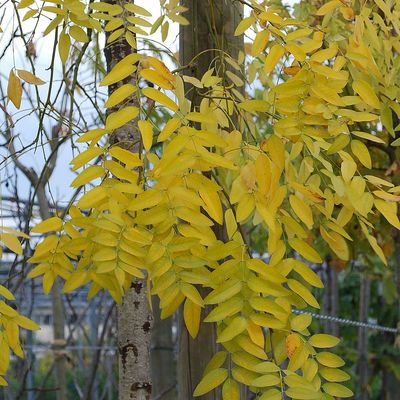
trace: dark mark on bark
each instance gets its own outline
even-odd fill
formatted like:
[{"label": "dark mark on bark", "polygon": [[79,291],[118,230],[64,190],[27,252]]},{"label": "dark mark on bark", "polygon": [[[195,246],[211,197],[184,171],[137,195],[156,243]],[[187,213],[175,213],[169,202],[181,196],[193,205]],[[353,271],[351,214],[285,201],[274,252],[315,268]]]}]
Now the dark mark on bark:
[{"label": "dark mark on bark", "polygon": [[144,389],[146,391],[145,398],[146,400],[150,400],[152,391],[152,387],[151,383],[147,382],[136,382],[132,384],[130,390],[131,391],[130,398],[134,398],[135,394],[140,390]]},{"label": "dark mark on bark", "polygon": [[147,333],[150,331],[151,325],[149,321],[146,321],[143,325],[142,327],[144,332]]},{"label": "dark mark on bark", "polygon": [[143,287],[143,283],[139,281],[135,280],[134,280],[131,285],[131,288],[133,288],[137,294],[140,294]]},{"label": "dark mark on bark", "polygon": [[121,347],[119,347],[119,352],[123,369],[124,372],[126,369],[127,358],[128,356],[129,351],[132,351],[136,359],[138,356],[138,350],[136,346],[132,344],[128,344]]},{"label": "dark mark on bark", "polygon": [[134,301],[134,305],[135,309],[138,309],[140,304],[140,302],[138,301]]}]

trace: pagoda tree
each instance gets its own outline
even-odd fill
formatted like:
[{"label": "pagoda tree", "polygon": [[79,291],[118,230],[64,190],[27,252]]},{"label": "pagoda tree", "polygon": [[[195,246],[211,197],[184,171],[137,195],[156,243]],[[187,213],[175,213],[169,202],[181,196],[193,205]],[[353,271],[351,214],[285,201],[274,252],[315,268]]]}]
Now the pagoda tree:
[{"label": "pagoda tree", "polygon": [[[186,9],[176,0],[160,0],[162,15],[154,21],[146,9],[130,1],[90,2],[75,0],[39,1],[23,0],[16,5],[15,18],[19,25],[32,18],[48,20],[45,35],[54,35],[72,101],[79,73],[71,67],[80,64],[89,45],[104,46],[108,68],[95,90],[107,89],[104,122],[85,130],[73,123],[73,117],[64,119],[69,137],[80,151],[71,161],[71,168],[79,173],[70,184],[78,193],[66,211],[44,220],[29,231],[44,235],[28,262],[35,264],[28,278],[42,278],[44,292],[49,294],[56,281],[62,282],[64,293],[88,284],[90,299],[105,289],[119,305],[120,399],[150,399],[149,336],[151,325],[150,296],[158,296],[161,318],[172,317],[182,305],[185,328],[194,339],[205,324],[215,326],[217,349],[192,393],[196,398],[221,387],[222,399],[240,399],[239,383],[246,386],[260,399],[327,399],[351,397],[353,393],[342,383],[350,378],[342,369],[344,362],[332,349],[340,340],[326,333],[310,333],[311,316],[294,314],[294,309],[320,308],[313,289],[324,286],[312,267],[323,262],[321,242],[342,260],[350,259],[349,243],[365,241],[368,252],[387,264],[374,223],[378,214],[398,230],[397,204],[400,199],[400,189],[376,171],[371,144],[396,152],[398,103],[398,18],[400,1],[354,1],[302,2],[293,15],[279,2],[231,1],[246,5],[250,13],[239,22],[232,35],[252,38],[245,51],[220,47],[203,76],[192,76],[190,65],[200,63],[203,50],[185,65],[167,50],[164,57],[151,46],[142,48],[142,37],[160,30],[165,41],[172,22],[187,26]],[[0,375],[6,374],[10,349],[22,356],[17,333],[19,327],[36,328],[2,301],[1,308]],[[33,71],[22,71],[17,64],[11,70],[8,85],[8,100],[19,109],[22,96],[22,81],[29,85],[42,83]],[[23,252],[15,231],[4,230],[2,242],[18,254]],[[254,230],[263,234],[262,257],[254,250]],[[12,296],[3,286],[1,294],[11,301]],[[216,6],[225,2],[209,1]]]}]

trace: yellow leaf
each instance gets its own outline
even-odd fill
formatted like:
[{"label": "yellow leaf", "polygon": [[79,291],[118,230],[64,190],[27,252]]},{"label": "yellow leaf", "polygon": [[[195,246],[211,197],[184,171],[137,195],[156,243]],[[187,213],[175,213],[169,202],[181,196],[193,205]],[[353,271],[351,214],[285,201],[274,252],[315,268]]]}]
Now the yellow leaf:
[{"label": "yellow leaf", "polygon": [[246,111],[251,112],[265,112],[269,110],[270,106],[268,102],[267,101],[259,100],[248,100],[238,104],[238,107]]},{"label": "yellow leaf", "polygon": [[19,109],[21,104],[22,94],[22,87],[20,79],[16,76],[13,70],[10,70],[8,83],[7,90],[7,95],[9,99],[14,105],[17,109]]},{"label": "yellow leaf", "polygon": [[231,370],[233,378],[238,382],[248,386],[250,386],[253,380],[259,375],[255,373],[255,372],[247,370],[247,369],[239,367],[236,367]]},{"label": "yellow leaf", "polygon": [[71,43],[70,36],[63,31],[64,32],[61,32],[59,37],[58,48],[59,54],[62,64],[64,64],[67,62],[69,54]]},{"label": "yellow leaf", "polygon": [[385,14],[390,20],[392,16],[390,9],[390,8],[387,3],[386,4],[384,0],[374,0],[375,2],[378,6]]},{"label": "yellow leaf", "polygon": [[114,146],[109,150],[109,154],[114,158],[122,162],[126,165],[126,167],[130,169],[135,167],[139,167],[143,165],[143,162],[139,157],[138,153],[134,153],[128,150],[122,148],[118,146]]},{"label": "yellow leaf", "polygon": [[308,289],[303,285],[299,282],[293,279],[288,279],[287,283],[289,288],[295,293],[301,297],[304,301],[313,307],[318,308],[319,310],[320,307],[316,299]]},{"label": "yellow leaf", "polygon": [[[299,369],[299,368],[303,368],[308,359],[309,355],[309,351],[307,347],[302,343],[301,344],[296,350],[292,356],[290,360],[287,368],[288,370],[293,372]],[[310,390],[310,387],[307,389]]]},{"label": "yellow leaf", "polygon": [[377,136],[376,135],[364,132],[356,131],[352,131],[351,133],[356,136],[364,139],[372,141],[378,143],[385,144],[385,141]]},{"label": "yellow leaf", "polygon": [[206,368],[204,370],[204,375],[206,375],[213,370],[214,370],[221,367],[224,363],[228,354],[224,351],[220,351],[216,353],[215,353],[211,359],[207,364]]},{"label": "yellow leaf", "polygon": [[335,45],[327,49],[320,50],[315,53],[311,56],[311,60],[314,61],[322,63],[327,60],[332,58],[335,57],[338,51],[338,47]]},{"label": "yellow leaf", "polygon": [[397,214],[397,203],[395,202],[389,202],[379,199],[375,199],[374,202],[375,206],[380,213],[384,216],[389,223],[395,227],[395,228],[400,229],[400,223],[399,218]]},{"label": "yellow leaf", "polygon": [[318,275],[307,265],[301,261],[292,259],[291,261],[290,259],[290,264],[295,272],[296,272],[308,283],[315,287],[319,288],[323,288],[324,286],[322,281]]},{"label": "yellow leaf", "polygon": [[345,261],[349,260],[349,252],[347,244],[343,237],[338,233],[336,232],[330,232],[326,231],[321,225],[320,230],[320,232],[322,237],[328,244],[331,249],[336,253],[339,258]]},{"label": "yellow leaf", "polygon": [[196,287],[190,284],[182,282],[180,285],[180,289],[184,296],[191,300],[194,303],[201,307],[203,307],[204,302]]},{"label": "yellow leaf", "polygon": [[297,196],[293,195],[292,194],[289,198],[289,200],[290,204],[293,210],[300,220],[306,224],[310,230],[313,226],[313,217],[311,208],[305,203]]},{"label": "yellow leaf", "polygon": [[380,190],[374,190],[373,193],[376,196],[381,199],[393,202],[399,202],[400,200],[400,196],[385,192],[386,191]]},{"label": "yellow leaf", "polygon": [[58,231],[62,229],[63,224],[62,220],[58,217],[52,217],[50,218],[45,220],[36,225],[35,227],[31,229],[31,232],[38,233],[47,233],[53,231]]},{"label": "yellow leaf", "polygon": [[113,107],[126,99],[134,93],[135,93],[137,89],[138,88],[131,84],[124,84],[118,88],[111,94],[107,100],[104,105],[107,109]]},{"label": "yellow leaf", "polygon": [[335,110],[335,114],[343,117],[347,117],[353,121],[356,122],[368,122],[376,120],[380,117],[379,116],[371,113],[365,112],[360,112],[348,109],[340,109],[336,111]]},{"label": "yellow leaf", "polygon": [[260,387],[266,387],[278,385],[281,383],[281,378],[275,375],[270,374],[268,375],[264,375],[253,380],[251,384],[251,386]]},{"label": "yellow leaf", "polygon": [[353,82],[352,86],[354,91],[360,96],[363,101],[372,107],[379,109],[380,107],[380,101],[371,85],[367,82],[362,80],[357,80]]},{"label": "yellow leaf", "polygon": [[13,294],[6,288],[4,286],[0,285],[0,295],[2,296],[8,300],[15,300],[15,298]]},{"label": "yellow leaf", "polygon": [[217,122],[216,117],[211,113],[191,112],[186,115],[186,117],[189,121],[202,123],[209,124],[213,124]]},{"label": "yellow leaf", "polygon": [[270,35],[268,30],[262,30],[256,34],[251,50],[251,55],[253,56],[257,56],[264,51],[269,39],[269,35]]},{"label": "yellow leaf", "polygon": [[185,324],[191,337],[194,338],[197,336],[199,329],[200,323],[201,307],[197,304],[193,303],[189,298],[187,298],[184,305],[184,318]]},{"label": "yellow leaf", "polygon": [[162,142],[166,140],[179,128],[181,124],[181,120],[178,118],[174,117],[174,118],[169,119],[162,130],[158,136],[157,142]]},{"label": "yellow leaf", "polygon": [[341,382],[349,380],[351,378],[350,375],[343,371],[339,369],[335,368],[324,368],[319,368],[319,372],[322,377],[329,382]]},{"label": "yellow leaf", "polygon": [[97,157],[105,151],[100,147],[92,147],[82,152],[77,156],[71,160],[70,164],[72,165],[72,170],[76,170],[80,168],[94,158]]},{"label": "yellow leaf", "polygon": [[242,34],[255,22],[255,18],[251,16],[243,19],[240,22],[236,28],[234,34],[234,36],[238,36]]},{"label": "yellow leaf", "polygon": [[5,328],[6,337],[9,345],[17,356],[19,356],[23,359],[23,354],[20,348],[19,333],[19,328],[15,320],[9,320],[6,325]]},{"label": "yellow leaf", "polygon": [[298,332],[302,332],[303,331],[309,327],[312,321],[312,315],[308,315],[304,314],[306,315],[298,315],[293,318],[290,323],[291,329]]},{"label": "yellow leaf", "polygon": [[228,300],[224,302],[222,302],[209,313],[204,320],[206,322],[216,322],[235,314],[241,311],[243,307],[243,300],[237,297],[233,297]]},{"label": "yellow leaf", "polygon": [[270,50],[266,58],[264,66],[264,72],[269,73],[274,70],[275,67],[285,52],[285,48],[280,45],[276,44]]},{"label": "yellow leaf", "polygon": [[86,184],[97,178],[103,177],[106,171],[105,171],[103,167],[94,165],[89,167],[81,172],[71,183],[71,187],[78,187]]},{"label": "yellow leaf", "polygon": [[205,375],[197,386],[193,394],[194,398],[195,397],[201,396],[209,392],[223,383],[227,379],[228,375],[228,371],[223,368],[219,368],[212,371]]},{"label": "yellow leaf", "polygon": [[152,15],[148,10],[143,7],[140,6],[132,3],[126,3],[128,4],[124,4],[124,8],[129,11],[135,14],[139,14],[139,15],[151,17]]},{"label": "yellow leaf", "polygon": [[297,387],[292,387],[288,389],[287,389],[285,393],[289,397],[293,399],[306,400],[320,400],[321,398],[321,393],[316,391],[312,391],[307,388]]},{"label": "yellow leaf", "polygon": [[174,75],[172,74],[168,68],[160,59],[153,57],[147,56],[144,61],[145,62],[146,62],[152,67],[164,78],[170,82],[173,83],[174,79]]},{"label": "yellow leaf", "polygon": [[0,227],[0,230],[4,231],[2,232],[13,234],[15,236],[19,237],[23,237],[27,239],[29,239],[29,235],[28,235],[23,232],[16,230],[15,229],[3,226],[4,227]]},{"label": "yellow leaf", "polygon": [[149,121],[145,120],[139,120],[138,123],[139,130],[141,135],[143,145],[145,150],[148,151],[151,149],[153,141],[153,136],[152,125]]},{"label": "yellow leaf", "polygon": [[370,154],[368,149],[366,145],[360,141],[358,140],[352,140],[351,145],[351,149],[353,153],[365,167],[371,169],[372,167],[372,162]]},{"label": "yellow leaf", "polygon": [[30,72],[25,70],[19,70],[21,69],[17,70],[18,74],[18,76],[26,82],[32,84],[37,85],[41,85],[45,84],[45,81],[42,80]]},{"label": "yellow leaf", "polygon": [[264,347],[265,341],[263,330],[262,328],[250,320],[248,320],[247,329],[249,336],[253,343],[260,347]]},{"label": "yellow leaf", "polygon": [[217,191],[211,189],[207,187],[200,187],[199,190],[200,197],[201,197],[205,204],[203,207],[210,217],[214,219],[217,223],[222,224],[223,220],[223,212],[220,198]]},{"label": "yellow leaf", "polygon": [[334,154],[343,149],[349,144],[350,140],[350,135],[344,134],[340,134],[330,146],[327,150],[327,154],[330,155]]},{"label": "yellow leaf", "polygon": [[153,88],[147,87],[142,90],[143,95],[147,96],[149,98],[161,104],[175,112],[179,109],[179,106],[170,98],[159,90]]},{"label": "yellow leaf", "polygon": [[77,271],[73,273],[72,273],[68,279],[66,281],[62,289],[63,293],[68,293],[82,286],[86,283],[87,283],[88,273],[85,271]]},{"label": "yellow leaf", "polygon": [[328,348],[335,347],[340,341],[341,340],[336,337],[328,334],[316,334],[312,336],[311,336],[309,340],[309,342],[313,347],[322,348]]},{"label": "yellow leaf", "polygon": [[305,60],[306,56],[306,54],[303,49],[299,46],[293,43],[289,43],[285,45],[285,49],[291,53],[297,61],[302,62]]},{"label": "yellow leaf", "polygon": [[291,247],[297,252],[309,261],[317,263],[321,263],[323,261],[322,260],[319,254],[308,244],[302,240],[297,238],[293,238],[288,240],[290,247]]},{"label": "yellow leaf", "polygon": [[355,162],[351,160],[347,160],[347,159],[343,161],[341,165],[341,171],[343,178],[344,181],[346,182],[350,182],[354,175],[357,170],[357,166]]},{"label": "yellow leaf", "polygon": [[90,130],[86,132],[76,140],[79,143],[85,142],[89,142],[94,141],[92,142],[97,143],[100,139],[100,138],[104,136],[107,132],[105,129],[101,128],[95,128],[97,129]]},{"label": "yellow leaf", "polygon": [[110,32],[114,31],[119,28],[124,24],[124,20],[121,18],[114,18],[107,22],[104,28],[105,33],[106,32]]},{"label": "yellow leaf", "polygon": [[229,378],[225,382],[222,389],[222,400],[240,400],[240,391],[239,386],[234,380]]},{"label": "yellow leaf", "polygon": [[269,389],[261,395],[258,399],[259,400],[282,400],[282,394],[281,390],[275,389]]},{"label": "yellow leaf", "polygon": [[338,398],[344,398],[353,397],[353,393],[351,390],[344,386],[340,384],[336,383],[326,383],[322,385],[322,390],[323,388],[324,392],[332,396],[334,396]]},{"label": "yellow leaf", "polygon": [[0,301],[0,314],[2,314],[8,317],[14,318],[14,317],[18,315],[18,312],[13,308],[8,305],[3,301]]},{"label": "yellow leaf", "polygon": [[22,247],[17,237],[14,235],[6,233],[2,233],[0,236],[0,240],[5,244],[5,246],[15,253],[19,255],[21,255],[23,251]]},{"label": "yellow leaf", "polygon": [[25,329],[33,331],[40,330],[40,326],[38,324],[26,317],[21,315],[19,315],[15,317],[14,320],[19,326]]},{"label": "yellow leaf", "polygon": [[341,1],[339,0],[333,0],[324,4],[317,10],[316,15],[321,16],[325,15],[330,12],[334,10],[340,6],[343,5]]},{"label": "yellow leaf", "polygon": [[136,69],[136,67],[130,63],[126,62],[122,63],[123,64],[118,63],[103,79],[100,83],[100,86],[106,86],[111,85],[120,81],[121,81],[134,73]]},{"label": "yellow leaf", "polygon": [[83,43],[85,43],[89,41],[89,38],[84,30],[80,27],[76,25],[74,25],[70,27],[69,32],[70,36],[74,38],[77,41]]},{"label": "yellow leaf", "polygon": [[269,358],[264,350],[264,349],[254,344],[251,340],[247,335],[239,335],[235,340],[240,347],[247,353],[252,355],[262,360],[266,360]]},{"label": "yellow leaf", "polygon": [[167,79],[164,77],[157,71],[150,69],[143,69],[140,71],[140,75],[146,80],[162,88],[167,90],[171,90],[174,89],[174,85]]},{"label": "yellow leaf", "polygon": [[286,355],[287,355],[290,360],[294,354],[299,347],[300,347],[302,342],[300,336],[297,334],[289,334],[286,338],[285,343],[285,347]]},{"label": "yellow leaf", "polygon": [[241,291],[242,285],[241,281],[232,278],[221,285],[217,288],[212,291],[204,300],[206,304],[217,304],[232,298],[236,294]]},{"label": "yellow leaf", "polygon": [[117,111],[112,113],[107,117],[106,122],[106,130],[112,130],[117,129],[123,126],[133,119],[135,119],[139,114],[139,109],[133,106],[129,106]]},{"label": "yellow leaf", "polygon": [[288,33],[286,36],[286,40],[287,42],[292,41],[297,39],[306,37],[310,35],[313,31],[312,29],[307,27],[308,28],[304,28],[298,29]]},{"label": "yellow leaf", "polygon": [[328,352],[321,352],[316,354],[316,360],[322,365],[332,368],[337,368],[342,367],[345,363],[342,358],[335,354]]},{"label": "yellow leaf", "polygon": [[221,343],[226,342],[231,340],[235,337],[243,332],[247,327],[247,321],[245,318],[238,316],[233,319],[229,324],[218,336],[217,343]]}]

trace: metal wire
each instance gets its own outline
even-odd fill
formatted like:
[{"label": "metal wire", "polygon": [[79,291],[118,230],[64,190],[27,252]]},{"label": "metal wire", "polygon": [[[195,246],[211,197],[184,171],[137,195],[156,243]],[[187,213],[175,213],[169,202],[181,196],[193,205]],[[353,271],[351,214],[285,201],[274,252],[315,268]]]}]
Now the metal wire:
[{"label": "metal wire", "polygon": [[368,323],[359,321],[355,321],[338,317],[320,314],[313,313],[295,309],[292,311],[296,314],[301,314],[310,315],[316,319],[332,321],[340,324],[353,326],[376,330],[381,331],[393,333],[399,333],[400,331],[398,328],[387,327],[376,324]]},{"label": "metal wire", "polygon": [[117,350],[117,346],[101,346],[79,345],[68,345],[55,349],[53,348],[51,344],[47,345],[24,345],[24,348],[29,348],[41,351],[50,351],[71,350],[96,350],[109,351],[113,351]]}]

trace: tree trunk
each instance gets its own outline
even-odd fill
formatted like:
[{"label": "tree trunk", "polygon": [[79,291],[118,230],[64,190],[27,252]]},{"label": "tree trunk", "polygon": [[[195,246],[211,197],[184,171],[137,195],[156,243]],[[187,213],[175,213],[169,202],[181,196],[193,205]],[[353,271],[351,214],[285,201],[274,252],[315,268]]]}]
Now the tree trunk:
[{"label": "tree trunk", "polygon": [[[119,400],[150,400],[152,389],[150,367],[150,345],[152,322],[152,315],[147,296],[146,278],[142,280],[134,279],[130,288],[125,295],[122,304],[118,306],[117,318],[118,322],[119,379]],[[110,141],[132,151],[138,151],[140,138],[139,131],[132,121],[127,125],[114,131]],[[126,56],[134,51],[123,37],[105,48],[105,53],[108,71],[118,62]],[[136,85],[136,77],[134,73],[132,76],[117,84],[109,86],[109,95],[118,87],[129,82]],[[122,0],[113,0],[109,3],[122,5],[134,1]],[[133,99],[129,105],[138,107],[137,100]]]},{"label": "tree trunk", "polygon": [[[185,66],[184,74],[201,79],[205,72],[212,67],[223,77],[225,64],[223,61],[225,52],[233,58],[237,59],[239,51],[243,49],[243,36],[235,37],[234,32],[238,24],[243,17],[243,7],[240,2],[221,0],[183,0],[181,4],[189,9],[185,14],[191,25],[180,26],[180,36],[179,59],[181,65]],[[183,322],[182,309],[179,318],[179,335],[178,380],[179,396],[180,400],[192,399],[192,393],[202,377],[206,365],[216,351],[216,334],[215,325],[205,323],[201,324],[198,336],[195,340],[191,338]],[[201,96],[193,91],[191,97],[192,107],[200,106]],[[214,400],[222,398],[215,390],[200,398],[206,400]],[[222,239],[223,229],[219,228],[216,234],[218,239]],[[201,316],[202,320],[210,310],[205,307]],[[206,295],[205,291],[200,291],[202,297]]]},{"label": "tree trunk", "polygon": [[[359,400],[368,400],[368,384],[369,378],[368,355],[368,329],[366,328],[360,327],[358,331],[358,362],[357,366],[358,376]],[[360,292],[359,317],[360,322],[368,322],[368,318],[370,297],[370,288],[371,284],[370,279],[366,276],[361,277]]]}]

